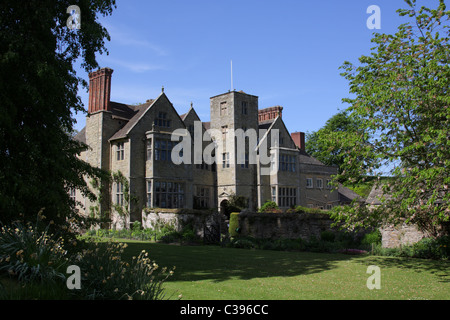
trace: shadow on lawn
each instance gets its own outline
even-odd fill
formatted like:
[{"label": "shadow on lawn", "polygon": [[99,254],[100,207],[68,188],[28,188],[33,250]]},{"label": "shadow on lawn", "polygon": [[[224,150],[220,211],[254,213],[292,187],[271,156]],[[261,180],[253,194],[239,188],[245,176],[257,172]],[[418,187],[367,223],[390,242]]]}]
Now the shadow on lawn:
[{"label": "shadow on lawn", "polygon": [[329,254],[305,252],[287,252],[264,250],[258,250],[223,248],[216,246],[184,246],[143,243],[129,243],[124,260],[134,255],[138,255],[140,251],[145,250],[149,253],[149,257],[160,266],[170,267],[176,266],[175,274],[172,280],[185,281],[211,280],[217,282],[233,279],[249,280],[253,278],[274,277],[286,277],[318,273],[332,269],[338,261],[353,259],[357,256],[338,254]]},{"label": "shadow on lawn", "polygon": [[450,283],[450,261],[421,259],[417,258],[393,257],[382,257],[372,256],[364,261],[364,265],[368,263],[379,266],[380,268],[387,267],[392,268],[394,267],[402,269],[407,269],[412,270],[416,272],[427,272],[436,276],[439,282]]}]

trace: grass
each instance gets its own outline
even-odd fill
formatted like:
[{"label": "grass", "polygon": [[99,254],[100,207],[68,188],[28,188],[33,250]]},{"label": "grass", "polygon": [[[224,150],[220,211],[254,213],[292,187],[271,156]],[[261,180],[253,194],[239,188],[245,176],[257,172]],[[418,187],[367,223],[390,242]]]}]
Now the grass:
[{"label": "grass", "polygon": [[[149,257],[161,266],[171,267],[176,266],[175,275],[165,283],[167,295],[175,299],[181,294],[183,300],[291,300],[314,299],[338,300],[351,299],[400,300],[413,299],[448,300],[450,296],[450,262],[390,257],[362,256],[352,256],[341,254],[334,254],[303,252],[288,252],[223,248],[216,246],[184,246],[128,241],[128,246],[123,259],[130,259],[142,250],[149,252]],[[381,289],[368,290],[366,283],[369,276],[366,272],[369,265],[377,265],[381,270]]]},{"label": "grass", "polygon": [[[441,261],[407,258],[371,256],[356,256],[340,254],[239,249],[197,245],[185,246],[126,240],[121,240],[129,245],[122,256],[125,261],[130,261],[144,249],[149,253],[149,257],[161,267],[176,267],[175,274],[165,282],[166,297],[176,300],[181,293],[183,300],[405,300],[450,300],[450,261]],[[0,295],[1,299],[71,299],[64,287],[32,287],[24,291],[14,280],[3,277],[0,282],[7,290],[8,294],[4,296]],[[365,273],[370,265],[377,265],[381,271],[381,289],[368,290],[366,283],[370,274]]]}]

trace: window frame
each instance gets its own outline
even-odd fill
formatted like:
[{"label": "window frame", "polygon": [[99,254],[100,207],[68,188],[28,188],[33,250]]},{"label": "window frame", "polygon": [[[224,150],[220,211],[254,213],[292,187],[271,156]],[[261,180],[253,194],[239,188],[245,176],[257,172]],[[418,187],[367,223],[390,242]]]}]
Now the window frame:
[{"label": "window frame", "polygon": [[124,156],[124,149],[125,143],[123,142],[118,142],[116,145],[116,160],[119,161],[123,161],[125,159]]},{"label": "window frame", "polygon": [[242,101],[241,104],[241,111],[242,115],[248,115],[248,105],[247,101]]},{"label": "window frame", "polygon": [[120,182],[116,182],[116,199],[115,204],[118,205],[123,206],[124,204],[124,195],[123,191],[124,187],[124,184]]},{"label": "window frame", "polygon": [[228,152],[224,152],[226,153],[222,153],[222,167],[223,169],[228,168],[230,168],[230,153]]},{"label": "window frame", "polygon": [[323,179],[321,178],[316,178],[316,188],[321,189],[323,189]]},{"label": "window frame", "polygon": [[220,116],[224,116],[228,115],[228,106],[226,100],[225,102],[221,102],[220,105]]}]

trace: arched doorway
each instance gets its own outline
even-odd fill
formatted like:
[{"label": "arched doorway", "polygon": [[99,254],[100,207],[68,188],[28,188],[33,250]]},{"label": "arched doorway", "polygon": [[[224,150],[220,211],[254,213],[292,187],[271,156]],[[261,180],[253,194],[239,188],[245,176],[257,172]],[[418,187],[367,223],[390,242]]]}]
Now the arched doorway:
[{"label": "arched doorway", "polygon": [[230,214],[227,209],[229,204],[229,202],[228,200],[224,200],[220,202],[220,213],[226,216],[226,219],[229,220],[230,218]]}]

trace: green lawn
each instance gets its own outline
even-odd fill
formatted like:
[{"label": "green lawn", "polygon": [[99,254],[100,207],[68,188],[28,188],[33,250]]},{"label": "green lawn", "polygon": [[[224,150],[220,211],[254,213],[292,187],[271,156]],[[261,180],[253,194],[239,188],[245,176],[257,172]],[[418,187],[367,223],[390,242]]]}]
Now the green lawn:
[{"label": "green lawn", "polygon": [[[288,252],[223,248],[216,246],[183,246],[127,241],[128,245],[124,258],[129,260],[134,255],[138,255],[141,250],[146,250],[152,260],[162,267],[176,266],[175,275],[168,280],[165,285],[167,295],[176,300],[181,293],[183,300],[260,300],[343,299],[387,299],[392,300],[421,299],[450,299],[450,262],[415,259],[367,256],[352,256],[340,254],[311,253],[307,252]],[[366,272],[369,265],[377,265],[381,271],[381,289],[369,290],[366,285],[369,276]]]}]

